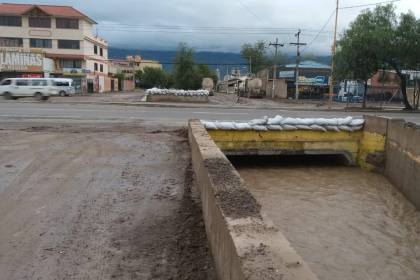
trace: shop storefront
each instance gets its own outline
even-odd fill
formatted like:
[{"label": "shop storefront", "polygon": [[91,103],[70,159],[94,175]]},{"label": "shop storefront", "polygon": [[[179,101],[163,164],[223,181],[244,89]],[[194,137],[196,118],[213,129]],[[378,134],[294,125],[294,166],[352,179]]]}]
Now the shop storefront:
[{"label": "shop storefront", "polygon": [[37,78],[44,77],[44,55],[41,53],[27,52],[20,50],[0,50],[0,79],[21,77],[28,78]]}]

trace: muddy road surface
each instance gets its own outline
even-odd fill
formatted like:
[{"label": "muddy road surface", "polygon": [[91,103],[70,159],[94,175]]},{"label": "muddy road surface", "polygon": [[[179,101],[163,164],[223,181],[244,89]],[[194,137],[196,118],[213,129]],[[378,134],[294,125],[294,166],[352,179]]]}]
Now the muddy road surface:
[{"label": "muddy road surface", "polygon": [[263,209],[283,233],[320,279],[331,280],[357,280],[361,279],[384,280],[420,280],[420,212],[381,175],[363,171],[357,168],[339,166],[332,164],[325,164],[332,159],[320,158],[311,160],[297,157],[295,158],[284,158],[280,161],[267,158],[252,159],[245,161],[236,159],[235,164],[251,191],[262,205]]},{"label": "muddy road surface", "polygon": [[116,124],[35,126],[16,126],[0,124],[0,279],[210,279],[215,279],[212,262],[208,250],[199,199],[195,190],[190,167],[190,156],[185,130],[163,129],[156,131],[134,125]]}]

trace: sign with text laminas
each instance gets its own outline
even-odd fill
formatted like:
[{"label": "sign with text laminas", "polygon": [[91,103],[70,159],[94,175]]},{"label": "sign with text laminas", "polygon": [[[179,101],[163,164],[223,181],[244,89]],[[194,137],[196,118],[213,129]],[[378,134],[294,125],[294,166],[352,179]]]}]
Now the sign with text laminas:
[{"label": "sign with text laminas", "polygon": [[39,53],[26,52],[18,51],[0,50],[0,71],[7,72],[5,71],[34,72],[42,72],[43,68],[43,55]]}]

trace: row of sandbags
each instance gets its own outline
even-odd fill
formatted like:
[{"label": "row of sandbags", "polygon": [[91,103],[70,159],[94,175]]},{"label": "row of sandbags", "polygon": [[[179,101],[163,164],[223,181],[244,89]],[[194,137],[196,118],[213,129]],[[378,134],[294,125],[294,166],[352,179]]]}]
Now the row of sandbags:
[{"label": "row of sandbags", "polygon": [[146,94],[149,95],[166,95],[185,96],[208,96],[210,91],[206,90],[188,90],[170,89],[166,89],[152,88],[147,90],[146,89]]},{"label": "row of sandbags", "polygon": [[245,123],[232,122],[202,121],[202,122],[206,129],[211,130],[249,130],[266,131],[271,130],[276,131],[305,130],[328,131],[349,131],[347,132],[357,131],[363,129],[364,119],[355,119],[351,117],[341,118],[294,118],[288,117],[276,116],[272,118],[265,117],[261,119],[255,119]]}]

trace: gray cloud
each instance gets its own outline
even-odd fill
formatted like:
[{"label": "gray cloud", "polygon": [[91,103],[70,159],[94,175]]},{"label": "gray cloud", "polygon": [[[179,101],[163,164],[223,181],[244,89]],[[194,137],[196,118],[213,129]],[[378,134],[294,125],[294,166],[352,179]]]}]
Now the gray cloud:
[{"label": "gray cloud", "polygon": [[[161,49],[165,50],[174,49],[180,41],[185,42],[199,50],[220,51],[238,51],[243,42],[253,42],[257,40],[271,41],[278,37],[281,42],[288,43],[294,41],[293,32],[299,28],[303,29],[302,40],[308,43],[312,41],[317,31],[325,24],[327,19],[334,10],[335,0],[303,0],[285,1],[263,0],[234,0],[230,1],[216,0],[209,1],[191,0],[158,0],[154,1],[134,0],[105,1],[97,0],[62,0],[59,4],[72,5],[97,21],[99,35],[107,39],[112,46],[145,49]],[[149,28],[154,25],[205,27],[203,26],[262,28],[291,28],[276,34],[261,34],[266,32],[252,32],[253,34],[236,33],[229,29],[216,32],[206,32],[182,29],[182,33],[173,30],[159,31]],[[333,18],[323,32],[306,51],[310,53],[319,53],[324,54],[329,52],[332,39]],[[344,30],[363,8],[340,11],[339,31]],[[420,18],[420,0],[404,0],[395,4],[400,12],[406,12],[410,9]],[[348,6],[369,3],[375,3],[381,0],[341,0],[343,6]],[[288,52],[293,52],[292,46],[286,46],[283,51]],[[36,2],[47,4],[52,0],[41,0]],[[26,3],[29,1],[12,1],[16,3]]]}]

